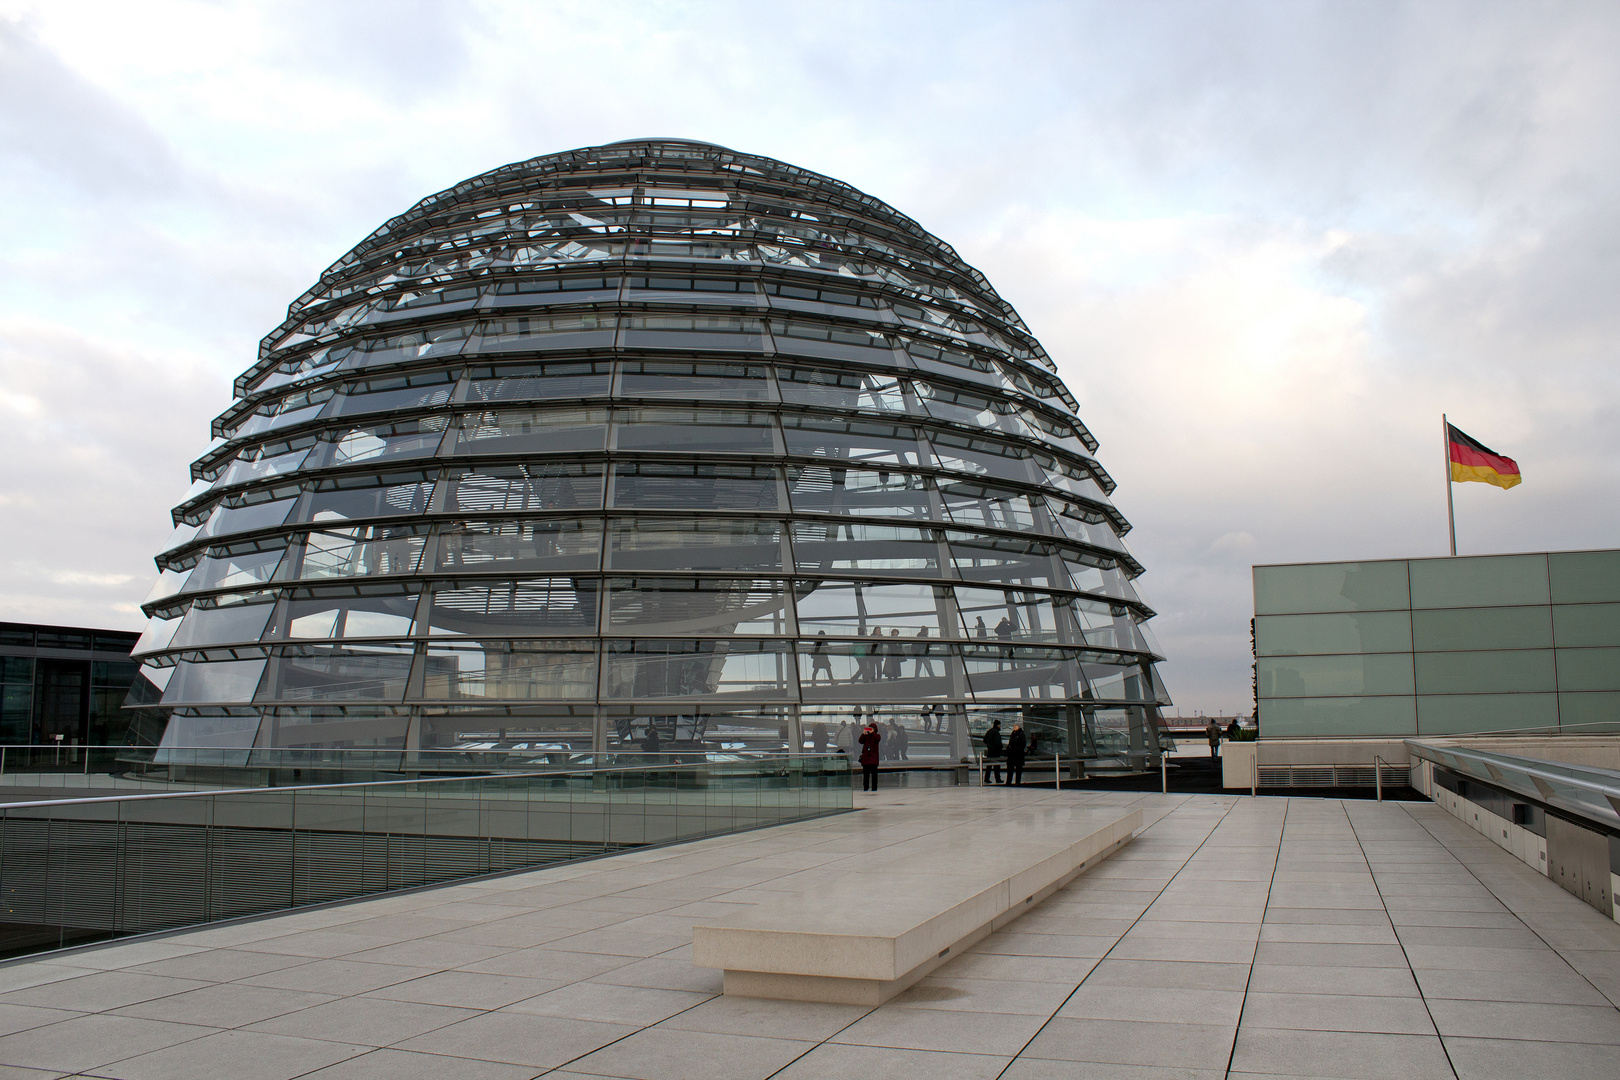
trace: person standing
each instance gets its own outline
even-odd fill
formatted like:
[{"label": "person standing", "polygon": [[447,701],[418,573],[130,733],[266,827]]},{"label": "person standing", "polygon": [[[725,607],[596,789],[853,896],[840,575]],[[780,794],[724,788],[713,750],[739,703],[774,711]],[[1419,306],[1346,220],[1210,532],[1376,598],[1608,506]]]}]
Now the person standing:
[{"label": "person standing", "polygon": [[884,647],[884,664],[883,677],[892,680],[899,680],[902,676],[903,655],[905,651],[905,644],[900,640],[901,634],[899,628],[891,629],[891,637]]},{"label": "person standing", "polygon": [[1215,718],[1210,718],[1206,726],[1206,734],[1210,749],[1210,755],[1212,759],[1218,759],[1222,730]]},{"label": "person standing", "polygon": [[895,744],[896,757],[902,761],[908,761],[909,734],[897,718],[893,723],[891,731]]},{"label": "person standing", "polygon": [[1027,738],[1021,723],[1015,722],[1007,742],[1007,784],[1021,786],[1026,754]]},{"label": "person standing", "polygon": [[869,719],[859,738],[861,747],[860,762],[863,773],[863,792],[877,790],[877,778],[880,759],[880,746],[882,738],[877,729],[875,720]]},{"label": "person standing", "polygon": [[1241,730],[1238,719],[1234,716],[1225,730],[1226,741],[1237,741]]},{"label": "person standing", "polygon": [[1003,739],[999,718],[993,720],[982,737],[985,748],[986,756],[981,784],[1003,782],[1000,761],[1003,751]]}]

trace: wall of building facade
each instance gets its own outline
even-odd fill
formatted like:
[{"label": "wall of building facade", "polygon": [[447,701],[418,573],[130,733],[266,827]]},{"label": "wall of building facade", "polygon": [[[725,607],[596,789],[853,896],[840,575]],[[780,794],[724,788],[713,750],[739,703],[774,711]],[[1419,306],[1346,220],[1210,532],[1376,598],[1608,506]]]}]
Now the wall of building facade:
[{"label": "wall of building facade", "polygon": [[0,622],[0,745],[51,745],[59,735],[63,744],[122,745],[129,722],[122,706],[139,668],[128,656],[138,637],[131,632]]},{"label": "wall of building facade", "polygon": [[1620,550],[1258,566],[1254,568],[1256,676],[1263,738],[1443,735],[1514,731],[1609,732],[1620,730]]}]

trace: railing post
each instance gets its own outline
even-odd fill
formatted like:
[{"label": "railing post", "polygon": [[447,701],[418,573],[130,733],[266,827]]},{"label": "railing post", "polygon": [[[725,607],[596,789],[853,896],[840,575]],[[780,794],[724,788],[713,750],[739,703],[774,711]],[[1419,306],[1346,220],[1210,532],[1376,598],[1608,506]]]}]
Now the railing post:
[{"label": "railing post", "polygon": [[1165,757],[1161,749],[1160,755],[1161,763],[1161,794],[1168,794],[1167,766]]},{"label": "railing post", "polygon": [[1058,754],[1054,754],[1054,788],[1061,791],[1061,756]]},{"label": "railing post", "polygon": [[1251,759],[1251,797],[1257,796],[1258,776],[1258,751],[1256,747],[1256,752]]},{"label": "railing post", "polygon": [[1382,763],[1381,758],[1375,755],[1374,765],[1375,777],[1376,801],[1382,803],[1381,767]]}]

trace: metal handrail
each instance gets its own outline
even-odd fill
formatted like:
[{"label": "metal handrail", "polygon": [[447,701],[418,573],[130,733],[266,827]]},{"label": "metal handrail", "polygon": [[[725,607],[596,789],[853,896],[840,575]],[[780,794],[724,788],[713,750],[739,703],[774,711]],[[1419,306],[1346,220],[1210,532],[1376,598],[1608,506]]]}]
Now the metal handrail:
[{"label": "metal handrail", "polygon": [[[1463,771],[1462,762],[1467,761],[1483,767],[1491,782],[1505,784],[1509,782],[1500,770],[1504,769],[1525,776],[1541,798],[1550,801],[1556,798],[1558,793],[1551,788],[1555,784],[1597,794],[1607,802],[1616,817],[1620,819],[1620,775],[1587,767],[1493,753],[1437,746],[1414,740],[1406,740],[1406,745],[1414,755],[1433,763]],[[1569,770],[1592,774],[1605,774],[1615,777],[1612,782],[1585,779],[1554,770]],[[1582,808],[1596,804],[1583,803]]]}]

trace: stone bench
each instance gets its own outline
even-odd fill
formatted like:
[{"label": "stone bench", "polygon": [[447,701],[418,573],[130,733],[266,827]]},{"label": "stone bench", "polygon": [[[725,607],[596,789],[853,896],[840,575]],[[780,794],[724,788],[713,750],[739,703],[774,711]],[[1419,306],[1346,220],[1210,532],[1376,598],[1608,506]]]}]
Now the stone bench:
[{"label": "stone bench", "polygon": [[724,992],[731,995],[878,1006],[996,929],[1006,925],[1127,842],[1142,823],[1141,811],[1036,806],[942,829],[839,859],[794,876],[801,889],[722,922],[694,927],[694,964],[724,970]]}]

